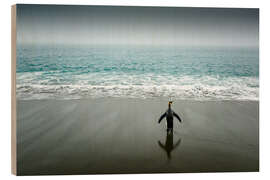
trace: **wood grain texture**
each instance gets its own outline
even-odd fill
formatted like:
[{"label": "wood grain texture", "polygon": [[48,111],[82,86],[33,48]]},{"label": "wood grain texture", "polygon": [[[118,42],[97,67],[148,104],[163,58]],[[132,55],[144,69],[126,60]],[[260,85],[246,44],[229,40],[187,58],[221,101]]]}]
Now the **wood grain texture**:
[{"label": "wood grain texture", "polygon": [[17,170],[16,144],[16,5],[12,5],[11,8],[11,168],[12,174],[16,175]]}]

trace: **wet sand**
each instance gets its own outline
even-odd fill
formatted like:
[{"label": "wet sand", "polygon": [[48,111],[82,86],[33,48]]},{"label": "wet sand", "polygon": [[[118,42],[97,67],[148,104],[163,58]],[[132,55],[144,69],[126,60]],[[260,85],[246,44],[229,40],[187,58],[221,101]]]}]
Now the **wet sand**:
[{"label": "wet sand", "polygon": [[172,106],[173,110],[179,114],[184,122],[180,124],[175,118],[173,134],[167,134],[165,120],[158,124],[158,118],[167,109],[167,100],[149,100],[109,98],[105,99],[73,100],[17,100],[17,175],[76,174],[119,173],[147,173],[190,172],[223,172],[246,171],[259,171],[259,101],[175,101]]}]

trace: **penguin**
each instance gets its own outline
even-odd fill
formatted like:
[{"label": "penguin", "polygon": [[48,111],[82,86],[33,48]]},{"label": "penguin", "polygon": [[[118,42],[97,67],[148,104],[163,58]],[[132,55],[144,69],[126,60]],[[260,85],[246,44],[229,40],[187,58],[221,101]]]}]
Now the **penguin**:
[{"label": "penguin", "polygon": [[172,131],[173,129],[173,116],[174,116],[179,120],[180,124],[182,121],[178,114],[177,114],[171,109],[171,105],[173,102],[174,101],[169,101],[168,105],[168,109],[164,114],[163,113],[159,119],[158,123],[159,123],[163,120],[162,119],[166,117],[167,123],[167,132]]}]

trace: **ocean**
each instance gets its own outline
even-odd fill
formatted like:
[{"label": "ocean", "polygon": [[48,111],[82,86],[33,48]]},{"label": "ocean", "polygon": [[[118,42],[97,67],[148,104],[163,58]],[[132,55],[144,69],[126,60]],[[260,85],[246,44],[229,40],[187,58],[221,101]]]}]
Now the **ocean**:
[{"label": "ocean", "polygon": [[38,99],[77,99],[110,97],[131,98],[161,98],[190,100],[259,100],[259,48],[235,47],[179,47],[123,46],[80,46],[40,45],[36,46],[30,45],[17,45],[16,90],[17,99],[29,100]]}]

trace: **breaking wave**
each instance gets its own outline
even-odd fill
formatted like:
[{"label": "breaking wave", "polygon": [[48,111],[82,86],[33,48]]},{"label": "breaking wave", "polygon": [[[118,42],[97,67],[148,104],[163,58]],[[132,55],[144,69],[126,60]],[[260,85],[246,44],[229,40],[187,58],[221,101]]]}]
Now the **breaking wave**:
[{"label": "breaking wave", "polygon": [[[154,76],[153,74],[145,75],[105,75],[89,74],[84,77],[80,76],[74,76],[72,82],[67,82],[53,78],[44,80],[39,80],[38,75],[28,74],[17,75],[18,82],[17,85],[17,98],[22,99],[72,99],[93,98],[112,97],[135,98],[140,98],[144,99],[149,98],[170,97],[174,99],[210,100],[259,100],[259,81],[257,77],[230,77],[224,78],[207,76],[199,77],[185,76],[181,77],[165,76]],[[61,84],[56,82],[61,81]]]}]

